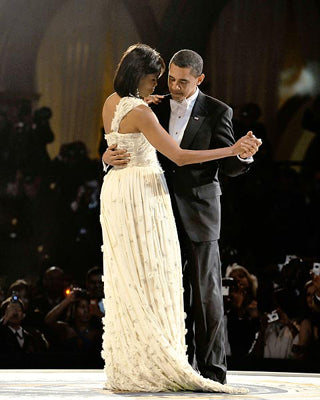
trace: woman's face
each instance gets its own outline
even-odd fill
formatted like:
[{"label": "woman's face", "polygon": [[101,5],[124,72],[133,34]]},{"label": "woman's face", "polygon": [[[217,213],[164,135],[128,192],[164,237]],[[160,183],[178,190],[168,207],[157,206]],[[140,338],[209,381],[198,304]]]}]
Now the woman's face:
[{"label": "woman's face", "polygon": [[241,270],[235,270],[231,272],[230,276],[235,279],[237,283],[239,288],[244,290],[249,288],[250,285],[247,277],[245,273]]},{"label": "woman's face", "polygon": [[87,300],[83,299],[81,299],[78,303],[76,307],[75,315],[75,319],[80,320],[80,322],[89,322],[90,318],[89,306],[89,302]]},{"label": "woman's face", "polygon": [[157,87],[158,74],[148,74],[141,78],[138,86],[139,94],[140,92],[140,97],[144,98],[149,96],[154,92],[156,85]]}]

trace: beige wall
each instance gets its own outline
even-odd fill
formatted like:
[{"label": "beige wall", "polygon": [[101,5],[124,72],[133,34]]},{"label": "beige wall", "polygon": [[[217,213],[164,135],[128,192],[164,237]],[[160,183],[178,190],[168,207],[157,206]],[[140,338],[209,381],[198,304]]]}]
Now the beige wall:
[{"label": "beige wall", "polygon": [[104,100],[113,91],[112,82],[114,71],[121,54],[125,48],[133,42],[140,41],[131,19],[121,1],[116,2],[101,0],[93,2],[89,0],[82,0],[80,8],[78,0],[69,0],[58,11],[52,19],[41,42],[37,58],[36,74],[37,80],[37,91],[41,94],[39,106],[50,105],[54,113],[52,123],[54,132],[58,134],[54,143],[48,147],[51,155],[55,155],[62,143],[80,140],[86,143],[91,157],[96,157],[102,123],[101,118],[101,112]]}]

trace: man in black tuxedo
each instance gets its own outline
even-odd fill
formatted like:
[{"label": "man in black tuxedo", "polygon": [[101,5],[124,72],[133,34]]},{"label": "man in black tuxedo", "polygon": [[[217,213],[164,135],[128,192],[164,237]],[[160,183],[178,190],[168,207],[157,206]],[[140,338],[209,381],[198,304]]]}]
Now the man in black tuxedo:
[{"label": "man in black tuxedo", "polygon": [[21,323],[25,317],[24,306],[21,300],[17,300],[14,302],[9,298],[1,304],[1,311],[4,315],[0,321],[0,353],[14,355],[12,354],[27,353],[32,353],[36,351],[36,341],[32,334],[25,330],[21,325]]},{"label": "man in black tuxedo", "polygon": [[[164,170],[171,196],[181,246],[185,294],[185,308],[187,315],[186,325],[188,330],[187,338],[189,361],[203,376],[222,383],[226,383],[226,361],[224,341],[224,322],[223,299],[221,291],[221,269],[218,242],[220,230],[220,198],[221,192],[218,175],[219,170],[229,176],[236,176],[246,171],[252,161],[251,157],[258,149],[260,143],[257,139],[251,151],[245,152],[239,158],[233,157],[197,164],[193,164],[179,167],[159,153],[159,160]],[[152,106],[161,124],[179,144],[184,149],[200,150],[224,147],[234,145],[232,122],[232,109],[218,100],[203,94],[198,88],[204,78],[202,57],[191,50],[181,50],[172,57],[169,67],[168,80],[170,95],[164,96],[155,96],[154,101],[158,105]],[[127,155],[111,146],[102,157],[105,163],[113,165],[123,164]],[[247,134],[252,137],[252,133]]]}]

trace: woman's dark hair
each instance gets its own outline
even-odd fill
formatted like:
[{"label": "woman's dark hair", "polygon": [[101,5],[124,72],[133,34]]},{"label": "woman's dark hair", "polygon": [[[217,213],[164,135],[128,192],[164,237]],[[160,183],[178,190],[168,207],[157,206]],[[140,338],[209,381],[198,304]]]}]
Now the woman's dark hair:
[{"label": "woman's dark hair", "polygon": [[139,43],[129,47],[122,56],[115,73],[114,82],[114,88],[120,97],[131,96],[138,97],[137,90],[140,79],[146,75],[151,74],[157,74],[159,78],[163,73],[165,69],[165,64],[160,54],[149,46],[144,44]]}]

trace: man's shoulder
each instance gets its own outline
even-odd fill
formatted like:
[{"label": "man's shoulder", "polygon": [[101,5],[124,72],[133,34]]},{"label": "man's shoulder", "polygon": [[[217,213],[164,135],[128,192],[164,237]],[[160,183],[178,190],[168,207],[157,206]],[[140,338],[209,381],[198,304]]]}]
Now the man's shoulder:
[{"label": "man's shoulder", "polygon": [[1,319],[0,324],[0,335],[2,335],[7,332],[8,328],[6,327],[8,326],[3,324],[3,319]]},{"label": "man's shoulder", "polygon": [[209,113],[214,112],[224,112],[228,110],[233,110],[230,106],[218,99],[208,95],[200,91],[197,100],[201,103],[202,107],[205,107]]},{"label": "man's shoulder", "polygon": [[3,341],[3,339],[14,338],[14,334],[10,328],[9,329],[8,325],[3,325],[3,323],[1,323],[0,328],[0,336]]}]

